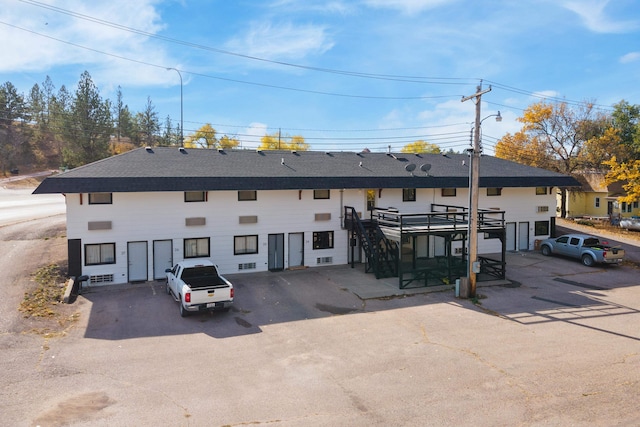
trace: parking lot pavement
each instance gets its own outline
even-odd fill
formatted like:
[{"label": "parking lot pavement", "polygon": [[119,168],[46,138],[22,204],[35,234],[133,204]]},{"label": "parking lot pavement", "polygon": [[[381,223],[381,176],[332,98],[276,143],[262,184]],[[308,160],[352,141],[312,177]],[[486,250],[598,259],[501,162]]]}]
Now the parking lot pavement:
[{"label": "parking lot pavement", "polygon": [[394,286],[346,266],[230,276],[237,288],[234,308],[228,313],[200,314],[181,319],[176,302],[164,292],[163,282],[95,289],[80,296],[76,302],[81,317],[76,327],[60,338],[44,339],[37,350],[29,349],[37,339],[24,337],[4,348],[3,369],[10,381],[0,394],[3,409],[0,420],[3,425],[262,425],[303,426],[548,425],[600,426],[640,424],[636,401],[640,391],[640,297],[636,283],[637,270],[629,266],[587,268],[576,261],[531,253],[507,254],[509,285],[478,287],[479,303],[455,298],[452,287],[424,292],[363,299],[356,290],[368,286],[391,290]]}]

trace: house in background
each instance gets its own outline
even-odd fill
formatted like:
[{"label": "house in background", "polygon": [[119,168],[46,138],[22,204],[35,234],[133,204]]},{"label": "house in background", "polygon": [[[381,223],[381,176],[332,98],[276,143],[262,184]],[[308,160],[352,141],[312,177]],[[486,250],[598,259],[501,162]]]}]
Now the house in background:
[{"label": "house in background", "polygon": [[[581,184],[579,188],[569,189],[567,192],[567,217],[573,218],[614,219],[622,217],[640,216],[640,209],[638,201],[632,203],[620,202],[617,200],[626,194],[622,186],[622,183],[618,182],[607,185],[605,181],[606,172],[598,171],[586,171],[579,174],[576,178]],[[558,194],[558,204],[560,204],[560,194]]]},{"label": "house in background", "polygon": [[[461,275],[460,264],[465,264],[469,198],[469,157],[464,154],[415,154],[291,151],[213,150],[148,146],[89,164],[46,179],[33,193],[63,193],[66,199],[69,275],[89,275],[91,284],[112,284],[162,279],[167,268],[186,258],[210,258],[225,274],[344,264],[377,264],[395,262],[417,270],[425,271],[423,285],[444,273],[446,281]],[[533,250],[535,241],[549,236],[554,225],[556,205],[555,188],[577,186],[572,177],[484,155],[480,164],[478,255],[502,252],[502,270],[504,274],[504,251]],[[417,266],[422,259],[427,267]]]}]

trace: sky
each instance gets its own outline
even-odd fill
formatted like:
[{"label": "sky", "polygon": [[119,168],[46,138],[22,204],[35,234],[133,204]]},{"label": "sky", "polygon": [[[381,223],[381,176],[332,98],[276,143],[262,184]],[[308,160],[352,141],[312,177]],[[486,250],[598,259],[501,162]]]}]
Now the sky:
[{"label": "sky", "polygon": [[[62,85],[74,93],[82,72],[88,71],[104,99],[114,100],[120,86],[124,102],[132,112],[143,111],[150,99],[163,124],[168,115],[175,126],[183,121],[185,137],[208,122],[218,133],[239,139],[242,148],[255,149],[264,134],[301,135],[314,151],[400,151],[406,144],[420,139],[459,152],[471,147],[477,97],[462,102],[462,98],[490,88],[481,98],[482,150],[491,155],[498,139],[521,128],[517,120],[528,106],[537,102],[566,102],[573,106],[588,100],[606,112],[623,99],[632,104],[640,104],[640,8],[635,0],[200,0],[63,0],[0,0],[0,85],[10,81],[24,95],[50,77],[57,91]],[[498,110],[504,119],[499,123],[494,120]]]}]

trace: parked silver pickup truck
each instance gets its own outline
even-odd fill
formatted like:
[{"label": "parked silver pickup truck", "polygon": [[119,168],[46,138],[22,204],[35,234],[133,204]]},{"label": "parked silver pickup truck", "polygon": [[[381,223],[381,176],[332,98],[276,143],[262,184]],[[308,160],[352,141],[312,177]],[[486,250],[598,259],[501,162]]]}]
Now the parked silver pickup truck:
[{"label": "parked silver pickup truck", "polygon": [[616,264],[621,263],[624,258],[624,249],[609,246],[608,242],[602,240],[595,236],[584,234],[569,234],[554,238],[546,239],[541,242],[540,248],[543,255],[547,256],[554,254],[566,256],[578,259],[586,266],[592,266],[597,263]]},{"label": "parked silver pickup truck", "polygon": [[212,261],[198,259],[196,260],[186,260],[178,263],[171,269],[166,270],[167,277],[166,290],[180,305],[180,314],[183,318],[191,312],[204,311],[227,310],[233,305],[234,291],[233,285],[220,274]]}]

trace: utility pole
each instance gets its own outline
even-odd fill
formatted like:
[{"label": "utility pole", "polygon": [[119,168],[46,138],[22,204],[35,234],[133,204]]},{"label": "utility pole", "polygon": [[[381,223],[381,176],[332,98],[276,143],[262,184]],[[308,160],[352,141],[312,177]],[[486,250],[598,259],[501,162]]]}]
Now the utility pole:
[{"label": "utility pole", "polygon": [[475,94],[462,98],[461,103],[471,99],[475,99],[476,107],[475,116],[474,139],[473,147],[471,155],[471,169],[469,186],[470,196],[470,205],[468,211],[469,216],[468,223],[468,252],[467,275],[468,285],[461,287],[460,296],[467,298],[475,298],[476,294],[476,274],[481,270],[477,260],[478,244],[478,212],[479,190],[480,139],[481,109],[481,96],[492,90],[490,85],[488,89],[482,90],[482,83],[480,83]]}]

